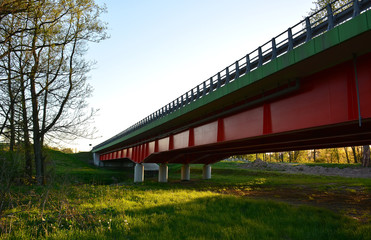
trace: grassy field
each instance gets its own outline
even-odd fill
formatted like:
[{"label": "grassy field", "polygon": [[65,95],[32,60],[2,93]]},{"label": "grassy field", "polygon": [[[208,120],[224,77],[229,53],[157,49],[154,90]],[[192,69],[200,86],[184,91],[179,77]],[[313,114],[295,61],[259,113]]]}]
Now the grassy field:
[{"label": "grassy field", "polygon": [[133,184],[133,170],[100,169],[87,164],[88,155],[84,154],[66,154],[50,150],[49,184],[45,187],[17,185],[13,186],[3,197],[3,212],[0,212],[0,239],[227,239],[371,239],[371,179],[364,179],[286,174],[277,172],[255,171],[239,168],[239,163],[229,162],[221,162],[213,165],[212,180],[202,180],[202,165],[191,166],[191,182],[180,182],[180,165],[169,165],[169,183],[157,183],[157,176],[146,176],[144,183]]}]

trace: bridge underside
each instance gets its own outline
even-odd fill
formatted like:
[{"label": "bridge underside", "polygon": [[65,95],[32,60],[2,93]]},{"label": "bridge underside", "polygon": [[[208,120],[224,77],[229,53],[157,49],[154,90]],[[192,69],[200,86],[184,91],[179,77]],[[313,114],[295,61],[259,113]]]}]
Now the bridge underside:
[{"label": "bridge underside", "polygon": [[223,108],[213,115],[208,122],[192,122],[188,125],[163,133],[158,137],[143,139],[125,147],[117,148],[108,153],[101,154],[99,159],[103,161],[117,159],[128,158],[137,163],[145,162],[156,163],[200,163],[207,164],[219,161],[229,156],[242,154],[332,147],[371,144],[371,53],[367,53],[352,60],[349,60],[310,75],[294,79],[267,92]]},{"label": "bridge underside", "polygon": [[270,135],[235,141],[215,144],[208,146],[188,148],[186,151],[182,150],[176,150],[150,154],[143,162],[166,163],[210,164],[217,162],[233,155],[237,155],[257,153],[286,151],[310,149],[350,146],[371,144],[371,120],[362,122],[362,127],[359,128],[358,121],[335,125],[322,128],[316,128]]}]

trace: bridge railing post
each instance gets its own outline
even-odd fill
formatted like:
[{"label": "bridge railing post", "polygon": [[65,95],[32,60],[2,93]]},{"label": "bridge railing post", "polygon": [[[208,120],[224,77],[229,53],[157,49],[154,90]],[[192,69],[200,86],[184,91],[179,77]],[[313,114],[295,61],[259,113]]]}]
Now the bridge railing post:
[{"label": "bridge railing post", "polygon": [[360,10],[359,1],[357,0],[353,0],[353,15],[352,17],[358,16],[360,14]]},{"label": "bridge railing post", "polygon": [[262,66],[263,62],[262,49],[260,46],[258,49],[258,67]]},{"label": "bridge railing post", "polygon": [[287,51],[291,51],[293,48],[293,42],[292,29],[290,28],[289,27],[287,31],[288,33],[288,47]]},{"label": "bridge railing post", "polygon": [[221,76],[220,72],[218,72],[217,77],[217,84],[216,89],[219,89],[220,88],[222,83],[221,82]]},{"label": "bridge railing post", "polygon": [[229,68],[228,66],[225,70],[226,72],[226,76],[225,85],[229,84],[230,80],[230,77]]},{"label": "bridge railing post", "polygon": [[251,69],[250,62],[250,58],[248,53],[246,56],[246,67],[245,74],[249,73]]},{"label": "bridge railing post", "polygon": [[210,80],[209,93],[210,94],[213,90],[213,77],[211,77]]},{"label": "bridge railing post", "polygon": [[235,64],[235,76],[234,80],[238,79],[240,74],[239,63],[239,61],[236,61]]},{"label": "bridge railing post", "polygon": [[272,55],[271,60],[275,59],[277,56],[277,51],[275,38],[272,38]]},{"label": "bridge railing post", "polygon": [[184,105],[184,96],[182,94],[181,99],[181,106],[179,107],[183,107]]},{"label": "bridge railing post", "polygon": [[306,28],[306,41],[307,43],[310,39],[311,41],[312,35],[312,30],[309,17],[307,17],[305,18]]},{"label": "bridge railing post", "polygon": [[200,97],[200,85],[197,85],[197,92],[196,99],[199,99]]},{"label": "bridge railing post", "polygon": [[170,113],[174,112],[175,108],[175,105],[173,100],[170,104],[169,102],[169,113]]},{"label": "bridge railing post", "polygon": [[329,3],[326,8],[327,10],[327,18],[328,26],[327,30],[331,30],[334,26],[333,12],[332,10],[331,3]]},{"label": "bridge railing post", "polygon": [[206,94],[206,81],[204,81],[203,84],[203,91],[202,96],[205,96]]}]

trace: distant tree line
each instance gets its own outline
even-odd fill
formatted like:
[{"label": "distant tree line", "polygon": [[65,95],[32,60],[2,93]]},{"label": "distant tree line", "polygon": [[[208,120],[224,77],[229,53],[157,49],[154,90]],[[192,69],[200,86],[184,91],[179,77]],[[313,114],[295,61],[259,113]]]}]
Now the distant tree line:
[{"label": "distant tree line", "polygon": [[31,178],[35,166],[37,183],[43,184],[45,180],[43,147],[46,142],[50,143],[62,139],[72,139],[78,137],[85,137],[91,133],[87,127],[96,111],[87,109],[86,99],[91,95],[92,89],[86,81],[88,73],[92,64],[84,59],[84,55],[87,50],[87,42],[98,42],[106,37],[105,31],[106,25],[98,19],[104,9],[95,4],[94,0],[2,0],[0,4],[0,141],[5,141],[9,143],[9,151],[19,151],[23,152],[25,164],[25,174]]},{"label": "distant tree line", "polygon": [[242,159],[246,160],[253,161],[258,158],[264,161],[270,162],[309,163],[332,163],[355,164],[361,164],[365,167],[370,167],[370,149],[367,145],[365,146],[355,146],[339,148],[317,149],[308,150],[290,151],[282,152],[262,153],[242,155],[238,155],[231,157],[233,158]]}]

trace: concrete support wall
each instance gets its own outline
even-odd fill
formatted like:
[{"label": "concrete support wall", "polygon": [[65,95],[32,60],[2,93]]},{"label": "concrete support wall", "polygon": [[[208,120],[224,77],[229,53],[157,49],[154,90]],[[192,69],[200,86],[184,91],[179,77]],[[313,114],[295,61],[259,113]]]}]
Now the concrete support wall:
[{"label": "concrete support wall", "polygon": [[167,182],[168,180],[168,167],[166,163],[162,163],[159,167],[158,178],[158,182]]},{"label": "concrete support wall", "polygon": [[205,164],[203,167],[203,179],[211,179],[211,165],[209,164]]},{"label": "concrete support wall", "polygon": [[134,182],[136,183],[143,182],[144,180],[144,166],[142,164],[138,163],[137,162],[134,168]]},{"label": "concrete support wall", "polygon": [[190,165],[188,164],[184,164],[181,169],[181,180],[184,181],[189,181],[190,179]]},{"label": "concrete support wall", "polygon": [[99,154],[97,153],[93,153],[93,162],[95,166],[103,166],[103,165],[99,159]]}]

